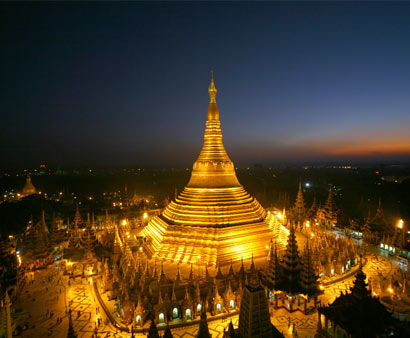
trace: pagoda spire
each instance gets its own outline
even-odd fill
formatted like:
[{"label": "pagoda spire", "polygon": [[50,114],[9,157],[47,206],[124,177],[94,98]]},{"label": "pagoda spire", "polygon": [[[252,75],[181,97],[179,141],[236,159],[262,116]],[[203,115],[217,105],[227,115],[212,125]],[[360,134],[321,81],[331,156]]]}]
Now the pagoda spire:
[{"label": "pagoda spire", "polygon": [[251,265],[250,270],[250,272],[254,272],[255,271],[254,256],[252,251]]},{"label": "pagoda spire", "polygon": [[329,206],[333,204],[333,198],[332,191],[332,187],[329,188],[328,198],[326,202],[326,206]]},{"label": "pagoda spire", "polygon": [[165,283],[167,280],[167,278],[164,271],[163,260],[161,263],[161,270],[160,277],[159,279],[160,283]]},{"label": "pagoda spire", "polygon": [[221,269],[220,264],[218,264],[218,268],[216,278],[222,279],[223,275]]},{"label": "pagoda spire", "polygon": [[232,264],[232,260],[231,258],[230,268],[229,269],[229,273],[227,273],[231,276],[235,275],[234,274],[233,265]]},{"label": "pagoda spire", "polygon": [[298,293],[300,291],[299,280],[300,271],[302,268],[298,251],[298,248],[294,228],[292,222],[290,225],[290,232],[288,237],[288,241],[285,254],[283,256],[283,260],[282,269],[283,273],[279,289],[283,290],[292,294]]},{"label": "pagoda spire", "polygon": [[160,336],[156,325],[154,321],[152,319],[151,324],[148,333],[148,338],[160,338]]},{"label": "pagoda spire", "polygon": [[199,328],[196,338],[210,338],[212,337],[210,333],[208,327],[206,311],[205,313],[204,309],[201,313]]},{"label": "pagoda spire", "polygon": [[205,278],[208,280],[210,277],[208,270],[208,263],[206,263],[205,266]]},{"label": "pagoda spire", "polygon": [[303,193],[302,188],[302,183],[300,179],[299,181],[299,186],[297,195],[294,208],[295,217],[293,218],[299,223],[303,223],[303,222],[306,217],[306,209],[305,209]]},{"label": "pagoda spire", "polygon": [[77,231],[78,229],[80,224],[81,226],[82,222],[81,215],[80,213],[78,204],[77,203],[76,210],[74,218],[74,227]]},{"label": "pagoda spire", "polygon": [[[218,91],[215,86],[214,79],[214,72],[215,71],[211,70],[211,82],[209,87],[208,90],[210,101],[210,103],[207,114],[207,120],[219,120],[219,113],[218,109],[216,105],[216,96]],[[215,105],[210,105],[213,104]]]},{"label": "pagoda spire", "polygon": [[312,257],[311,250],[309,246],[309,240],[307,240],[303,260],[303,268],[301,272],[300,279],[300,284],[305,293],[309,296],[313,296],[319,293],[318,284],[317,280],[318,276],[315,275],[314,267],[312,261]]},{"label": "pagoda spire", "polygon": [[233,187],[242,187],[237,179],[233,164],[225,150],[222,140],[222,134],[219,117],[219,111],[216,102],[216,98],[217,90],[215,86],[213,72],[210,85],[208,91],[210,99],[207,114],[206,126],[204,136],[204,144],[197,160],[194,164],[190,180],[187,186],[189,188],[210,188]]},{"label": "pagoda spire", "polygon": [[193,264],[192,263],[190,264],[191,268],[190,269],[189,280],[192,281],[194,277],[193,272]]},{"label": "pagoda spire", "polygon": [[45,217],[45,213],[43,208],[42,210],[41,219],[41,223],[42,231],[44,231],[44,233],[49,233],[48,228],[46,224]]},{"label": "pagoda spire", "polygon": [[176,301],[175,286],[175,280],[172,285],[172,290],[171,299],[172,301]]},{"label": "pagoda spire", "polygon": [[155,258],[154,264],[153,279],[157,279],[158,275],[157,268],[157,263]]},{"label": "pagoda spire", "polygon": [[179,262],[177,266],[177,271],[175,279],[176,282],[180,282],[181,280],[180,269]]},{"label": "pagoda spire", "polygon": [[352,291],[352,295],[357,299],[360,300],[370,295],[370,291],[367,288],[368,284],[365,282],[366,278],[366,274],[363,272],[362,267],[362,257],[360,254],[359,269],[356,275],[355,281],[353,282],[354,286],[349,289]]},{"label": "pagoda spire", "polygon": [[169,327],[168,322],[164,332],[163,337],[164,338],[173,338],[173,336]]},{"label": "pagoda spire", "polygon": [[145,273],[146,277],[148,277],[150,272],[149,271],[149,264],[147,259],[145,269]]},{"label": "pagoda spire", "polygon": [[280,269],[278,256],[277,251],[277,247],[276,242],[275,240],[274,250],[270,259],[269,266],[268,275],[268,279],[274,289],[278,285],[280,276]]}]

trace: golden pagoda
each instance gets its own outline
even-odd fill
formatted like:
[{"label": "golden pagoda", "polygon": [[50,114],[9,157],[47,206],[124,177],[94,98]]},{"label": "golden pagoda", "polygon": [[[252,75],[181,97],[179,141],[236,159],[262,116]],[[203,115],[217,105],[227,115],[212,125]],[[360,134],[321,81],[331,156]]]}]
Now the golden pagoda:
[{"label": "golden pagoda", "polygon": [[21,195],[21,197],[23,197],[31,195],[38,193],[37,192],[36,188],[34,186],[31,181],[31,176],[32,175],[28,174],[26,179],[26,183],[22,190]]},{"label": "golden pagoda", "polygon": [[266,212],[256,199],[248,193],[238,181],[233,163],[230,159],[224,147],[216,99],[217,90],[214,83],[213,72],[212,79],[208,90],[210,99],[207,115],[203,146],[198,158],[194,164],[190,180],[188,184],[183,190],[165,209],[160,215],[152,219],[142,231],[147,240],[144,250],[148,257],[175,263],[189,263],[214,265],[218,264],[223,266],[252,256],[256,258],[267,257],[267,248],[274,234],[272,215]]}]

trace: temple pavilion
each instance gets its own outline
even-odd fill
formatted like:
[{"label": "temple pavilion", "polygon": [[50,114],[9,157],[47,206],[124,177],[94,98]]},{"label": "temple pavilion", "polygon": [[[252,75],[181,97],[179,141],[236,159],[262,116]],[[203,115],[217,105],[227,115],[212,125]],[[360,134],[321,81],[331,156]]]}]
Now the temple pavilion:
[{"label": "temple pavilion", "polygon": [[247,192],[237,179],[235,168],[224,147],[222,139],[220,116],[216,102],[217,91],[212,73],[212,79],[208,91],[210,99],[207,114],[203,147],[194,165],[189,183],[164,210],[160,215],[152,219],[141,233],[148,240],[143,250],[148,257],[175,263],[188,263],[226,266],[232,262],[239,262],[241,258],[250,259],[252,255],[256,258],[266,257],[266,250],[274,234],[272,215],[266,212],[256,199]]}]

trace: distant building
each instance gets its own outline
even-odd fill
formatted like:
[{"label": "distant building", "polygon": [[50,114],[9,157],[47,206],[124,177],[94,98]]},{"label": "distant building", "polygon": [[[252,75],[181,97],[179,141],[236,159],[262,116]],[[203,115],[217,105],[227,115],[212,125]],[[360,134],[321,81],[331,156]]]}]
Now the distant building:
[{"label": "distant building", "polygon": [[19,195],[22,197],[24,197],[38,193],[37,192],[37,191],[33,184],[32,185],[31,176],[32,175],[28,174],[26,179],[26,183],[22,190],[21,194]]}]

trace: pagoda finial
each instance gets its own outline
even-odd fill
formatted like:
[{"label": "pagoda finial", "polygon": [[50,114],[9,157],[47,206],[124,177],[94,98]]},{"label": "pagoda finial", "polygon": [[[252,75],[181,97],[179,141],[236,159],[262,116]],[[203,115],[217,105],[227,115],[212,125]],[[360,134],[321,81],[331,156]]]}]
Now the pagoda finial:
[{"label": "pagoda finial", "polygon": [[210,102],[216,102],[215,100],[217,92],[217,90],[215,86],[214,79],[214,72],[212,68],[211,73],[211,82],[209,87],[208,90],[210,98]]},{"label": "pagoda finial", "polygon": [[250,270],[251,272],[255,271],[254,256],[252,251],[251,265]]},{"label": "pagoda finial", "polygon": [[214,75],[213,70],[211,70],[211,74],[212,74],[211,78],[211,82],[209,87],[208,90],[210,101],[207,113],[207,119],[208,121],[213,120],[219,120],[219,113],[218,109],[216,105],[216,98],[217,90],[215,86],[214,79]]},{"label": "pagoda finial", "polygon": [[161,276],[165,275],[164,270],[163,261],[161,261]]}]

